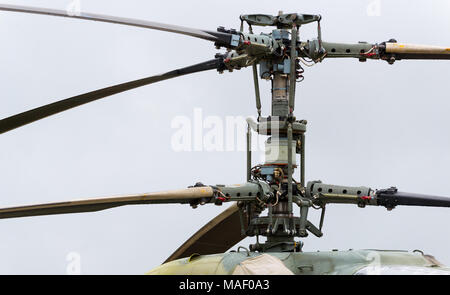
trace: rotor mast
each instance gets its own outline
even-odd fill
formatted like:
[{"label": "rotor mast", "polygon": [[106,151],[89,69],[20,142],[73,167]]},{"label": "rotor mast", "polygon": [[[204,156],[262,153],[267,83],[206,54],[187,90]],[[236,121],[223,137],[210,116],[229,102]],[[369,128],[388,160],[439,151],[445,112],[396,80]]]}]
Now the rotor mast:
[{"label": "rotor mast", "polygon": [[[297,121],[294,115],[296,85],[297,79],[301,77],[302,69],[297,60],[298,29],[301,24],[313,21],[320,21],[320,16],[300,15],[296,14],[284,15],[280,12],[279,16],[274,18],[270,21],[260,15],[241,16],[241,20],[246,21],[250,25],[276,25],[277,29],[273,30],[271,35],[279,44],[279,53],[267,59],[262,58],[258,61],[260,68],[260,78],[271,81],[271,116],[265,118],[261,116],[261,106],[256,67],[253,66],[255,85],[256,104],[258,112],[258,126],[255,130],[260,134],[270,136],[265,143],[265,163],[247,173],[257,180],[262,178],[271,185],[275,195],[268,203],[268,216],[252,218],[246,233],[250,236],[266,235],[267,239],[264,244],[260,244],[258,238],[256,244],[250,246],[251,250],[262,251],[301,251],[301,244],[294,241],[294,237],[307,237],[307,227],[319,237],[323,234],[307,220],[307,212],[312,203],[301,197],[300,191],[305,191],[304,182],[305,177],[304,172],[304,133],[306,129],[306,120]],[[295,154],[301,153],[300,170],[300,182],[295,181],[293,177],[294,169],[298,167]],[[300,207],[300,217],[294,216],[293,204],[295,201]],[[248,146],[248,155],[250,155],[250,146]]]}]

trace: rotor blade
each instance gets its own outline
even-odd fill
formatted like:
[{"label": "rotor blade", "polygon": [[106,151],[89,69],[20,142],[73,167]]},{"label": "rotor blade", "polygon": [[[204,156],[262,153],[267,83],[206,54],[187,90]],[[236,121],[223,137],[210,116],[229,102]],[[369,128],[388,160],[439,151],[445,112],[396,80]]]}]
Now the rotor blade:
[{"label": "rotor blade", "polygon": [[392,188],[388,189],[376,190],[376,200],[378,205],[384,206],[388,208],[393,208],[398,205],[415,206],[445,207],[450,207],[450,198],[437,196],[428,195],[412,193],[398,192],[396,188]]},{"label": "rotor blade", "polygon": [[239,207],[235,203],[213,219],[199,230],[174,252],[164,263],[181,258],[190,256],[195,253],[205,255],[225,252],[230,248],[245,238],[245,235],[242,235],[241,231]]},{"label": "rotor blade", "polygon": [[0,134],[55,114],[90,102],[139,87],[168,79],[207,70],[218,69],[223,66],[222,58],[217,58],[212,60],[172,71],[159,75],[149,77],[124,83],[79,95],[49,104],[0,120]]},{"label": "rotor blade", "polygon": [[16,5],[0,4],[0,10],[17,12],[64,17],[88,20],[126,25],[152,29],[175,33],[186,35],[199,38],[210,41],[217,42],[221,45],[230,45],[232,41],[232,34],[221,32],[214,32],[195,29],[179,26],[160,23],[112,16],[74,11],[69,10],[71,9],[63,10],[42,8]]},{"label": "rotor blade", "polygon": [[403,44],[390,42],[386,42],[385,47],[386,45],[385,51],[386,53],[393,54],[399,59],[450,59],[450,48],[443,47],[437,46],[424,45],[408,44]]},{"label": "rotor blade", "polygon": [[174,203],[188,203],[193,200],[213,197],[214,193],[213,188],[208,187],[194,187],[185,189],[133,195],[110,197],[77,200],[71,201],[33,205],[5,208],[0,209],[0,219],[11,218],[34,216],[60,214],[72,213],[91,212],[103,210],[120,206],[136,204],[151,204]]}]

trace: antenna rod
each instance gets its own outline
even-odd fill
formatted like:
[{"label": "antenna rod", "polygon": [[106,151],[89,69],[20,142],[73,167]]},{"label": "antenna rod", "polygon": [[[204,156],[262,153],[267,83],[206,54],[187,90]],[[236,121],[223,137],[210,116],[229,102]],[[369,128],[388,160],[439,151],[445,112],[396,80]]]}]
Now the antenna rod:
[{"label": "antenna rod", "polygon": [[251,179],[251,127],[249,123],[247,123],[247,172],[246,170],[247,176],[247,181],[249,182]]},{"label": "antenna rod", "polygon": [[258,120],[261,116],[261,103],[260,96],[258,76],[257,67],[256,63],[254,63],[252,67],[253,69],[253,73],[255,92],[256,100],[256,104],[258,115]]},{"label": "antenna rod", "polygon": [[293,215],[293,209],[292,200],[293,198],[292,193],[293,195],[292,188],[292,176],[293,172],[292,161],[293,156],[292,153],[292,124],[290,121],[288,124],[287,135],[287,139],[288,163],[288,209],[289,215]]},{"label": "antenna rod", "polygon": [[297,39],[298,31],[296,25],[293,25],[293,27],[291,31],[291,44],[290,65],[289,86],[289,114],[292,115],[294,109],[295,103],[295,97],[296,75],[296,69],[297,49],[296,51]]},{"label": "antenna rod", "polygon": [[306,187],[305,178],[305,135],[303,132],[300,136],[300,145],[301,143],[300,150],[300,182],[302,187]]}]

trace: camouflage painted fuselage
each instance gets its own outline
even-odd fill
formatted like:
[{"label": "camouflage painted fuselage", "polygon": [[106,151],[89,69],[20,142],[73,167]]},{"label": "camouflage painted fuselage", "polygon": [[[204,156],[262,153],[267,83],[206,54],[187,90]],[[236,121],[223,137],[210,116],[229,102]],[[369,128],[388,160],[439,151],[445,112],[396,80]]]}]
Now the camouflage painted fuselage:
[{"label": "camouflage painted fuselage", "polygon": [[[366,274],[440,274],[450,275],[450,268],[442,266],[433,259],[420,253],[412,253],[404,251],[364,250],[350,250],[348,251],[340,251],[281,253],[267,253],[281,260],[287,268],[295,274],[302,275],[343,275]],[[187,258],[180,259],[166,263],[146,273],[152,275],[231,275],[238,265],[247,259],[261,255],[260,253],[250,252],[229,252],[227,253],[199,256],[194,256]]]}]

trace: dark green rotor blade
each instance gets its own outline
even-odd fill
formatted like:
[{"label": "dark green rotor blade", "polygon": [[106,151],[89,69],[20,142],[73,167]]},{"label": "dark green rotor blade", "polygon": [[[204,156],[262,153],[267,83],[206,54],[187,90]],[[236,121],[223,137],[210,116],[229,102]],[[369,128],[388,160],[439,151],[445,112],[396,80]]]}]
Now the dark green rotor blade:
[{"label": "dark green rotor blade", "polygon": [[450,207],[450,198],[446,197],[436,196],[421,194],[403,192],[399,192],[396,188],[392,187],[393,188],[378,190],[376,192],[376,196],[377,204],[389,208],[393,208],[398,205],[411,206],[418,206],[441,207]]},{"label": "dark green rotor blade", "polygon": [[[178,259],[191,256],[193,254],[207,255],[210,254],[223,253],[245,238],[245,235],[242,235],[241,230],[241,225],[239,209],[236,203],[214,218],[199,230],[166,259],[165,263]],[[248,217],[243,212],[244,220]]]},{"label": "dark green rotor blade", "polygon": [[149,77],[124,83],[79,95],[62,100],[46,105],[0,120],[0,134],[44,118],[70,109],[99,99],[103,98],[139,87],[157,82],[185,75],[208,70],[217,69],[223,66],[222,58],[217,58],[202,63],[168,72],[163,74]]}]

